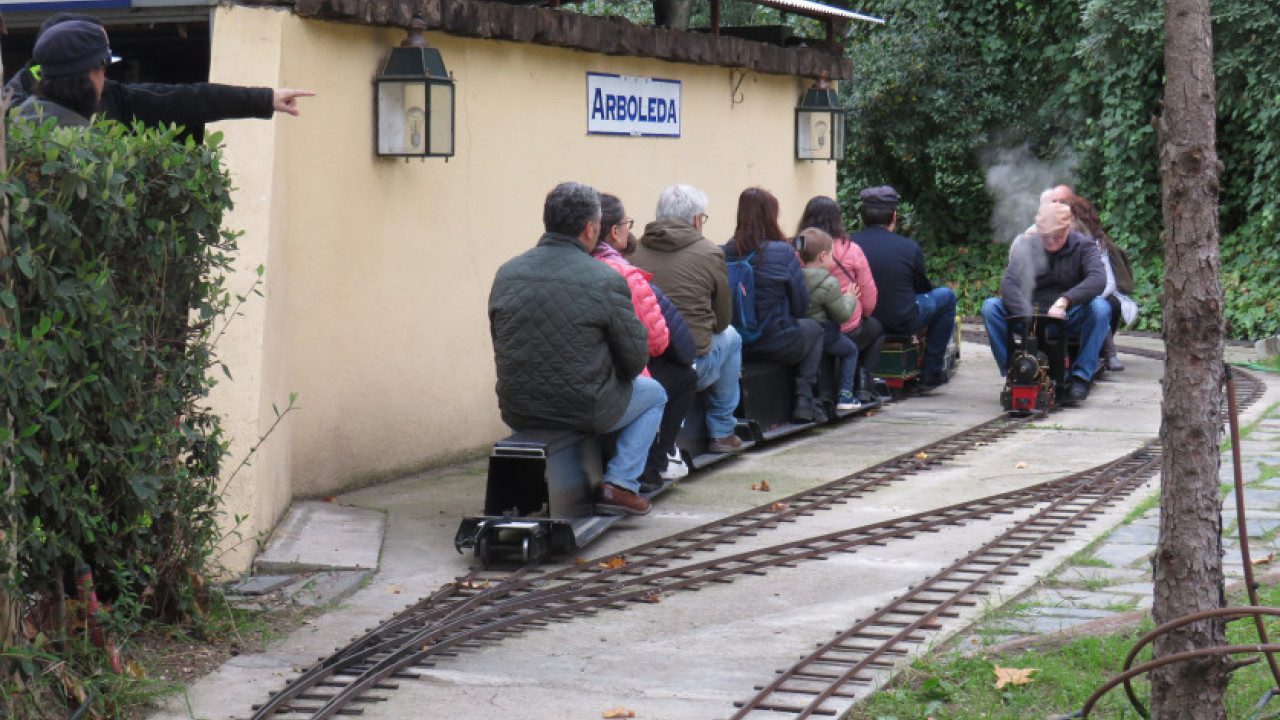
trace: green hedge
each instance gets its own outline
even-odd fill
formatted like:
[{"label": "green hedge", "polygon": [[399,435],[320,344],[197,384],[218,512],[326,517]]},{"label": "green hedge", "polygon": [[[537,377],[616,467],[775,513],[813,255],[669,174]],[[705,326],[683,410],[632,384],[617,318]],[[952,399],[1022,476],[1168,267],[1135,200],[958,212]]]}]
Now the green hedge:
[{"label": "green hedge", "polygon": [[12,122],[8,130],[9,164],[0,178],[0,190],[11,202],[10,255],[0,260],[0,311],[9,314],[12,330],[0,330],[0,399],[13,421],[0,435],[12,466],[12,494],[0,497],[0,507],[17,529],[18,564],[2,569],[10,589],[28,593],[55,589],[82,562],[95,568],[100,593],[119,608],[172,618],[188,615],[218,533],[218,475],[223,452],[217,418],[201,405],[212,382],[207,372],[214,363],[210,325],[229,300],[219,279],[235,248],[234,237],[221,230],[222,213],[231,206],[229,178],[222,169],[217,135],[203,145],[180,141],[177,130],[144,130],[101,121],[88,130]]},{"label": "green hedge", "polygon": [[[1163,97],[1163,4],[1139,0],[866,0],[858,10],[887,19],[885,26],[853,23],[847,42],[855,77],[840,87],[849,111],[846,161],[840,165],[839,193],[850,216],[856,217],[858,188],[892,183],[911,204],[913,232],[936,268],[935,280],[956,286],[965,312],[975,311],[976,283],[998,277],[1004,262],[990,222],[997,204],[985,174],[1004,154],[1023,154],[1039,162],[1018,164],[1014,174],[1028,198],[1054,183],[1069,182],[1099,209],[1105,227],[1132,258],[1143,312],[1138,327],[1157,330],[1164,257],[1159,160],[1153,123]],[[1280,74],[1280,45],[1260,41],[1280,35],[1280,14],[1274,13],[1274,0],[1221,0],[1213,5],[1219,155],[1223,163],[1220,224],[1225,314],[1230,337],[1249,339],[1280,332],[1280,192],[1280,95],[1274,91]]]}]

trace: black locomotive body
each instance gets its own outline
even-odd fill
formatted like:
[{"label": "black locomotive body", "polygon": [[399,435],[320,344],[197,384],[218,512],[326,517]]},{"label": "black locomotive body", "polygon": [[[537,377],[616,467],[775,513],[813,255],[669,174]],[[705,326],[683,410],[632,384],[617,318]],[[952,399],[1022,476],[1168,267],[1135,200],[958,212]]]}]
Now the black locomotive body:
[{"label": "black locomotive body", "polygon": [[1033,315],[1009,318],[1006,346],[1008,350],[1006,381],[1000,397],[1002,408],[1008,413],[1017,415],[1046,414],[1058,405],[1065,390],[1073,357],[1079,345],[1067,338],[1066,320],[1045,315]]}]

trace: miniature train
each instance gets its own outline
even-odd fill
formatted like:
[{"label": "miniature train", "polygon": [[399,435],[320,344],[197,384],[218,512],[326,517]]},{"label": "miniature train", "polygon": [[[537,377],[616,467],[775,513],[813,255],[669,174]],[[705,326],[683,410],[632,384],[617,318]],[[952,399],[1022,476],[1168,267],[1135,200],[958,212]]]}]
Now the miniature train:
[{"label": "miniature train", "polygon": [[[570,554],[593,540],[624,516],[594,514],[594,502],[612,437],[593,436],[570,430],[543,429],[516,433],[496,443],[490,456],[483,514],[462,519],[453,541],[458,552],[471,548],[481,566],[534,564],[548,556]],[[923,356],[923,337],[890,337],[875,372],[888,381],[875,380],[874,387],[859,389],[863,402],[859,410],[837,411],[832,401],[824,401],[824,417],[812,423],[792,422],[794,368],[772,362],[744,361],[740,382],[741,392],[735,433],[744,443],[744,449],[852,415],[878,408],[894,394],[910,392]],[[685,420],[676,444],[692,472],[737,453],[710,453],[703,400],[699,396]],[[825,358],[818,380],[821,397],[834,397],[835,367],[830,358]],[[954,374],[960,356],[958,331],[948,345],[946,372]],[[644,497],[652,499],[674,484],[672,480]]]},{"label": "miniature train", "polygon": [[1006,381],[1000,397],[1002,407],[1007,414],[1017,415],[1046,414],[1060,404],[1066,389],[1072,361],[1079,351],[1079,342],[1067,339],[1066,320],[1045,315],[1009,318],[1007,342],[1008,354]]}]

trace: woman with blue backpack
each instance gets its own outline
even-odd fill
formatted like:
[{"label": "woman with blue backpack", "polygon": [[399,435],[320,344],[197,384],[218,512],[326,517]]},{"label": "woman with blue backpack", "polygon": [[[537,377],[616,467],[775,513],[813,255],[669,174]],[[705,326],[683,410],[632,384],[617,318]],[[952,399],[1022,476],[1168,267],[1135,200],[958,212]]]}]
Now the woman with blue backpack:
[{"label": "woman with blue backpack", "polygon": [[809,292],[800,263],[778,224],[779,205],[775,196],[762,188],[749,188],[741,193],[738,204],[737,221],[733,238],[723,246],[731,290],[734,296],[734,325],[743,339],[743,360],[765,360],[795,367],[795,400],[791,419],[801,423],[813,422],[824,414],[813,398],[822,351],[822,329],[819,323],[806,317],[809,301]]}]

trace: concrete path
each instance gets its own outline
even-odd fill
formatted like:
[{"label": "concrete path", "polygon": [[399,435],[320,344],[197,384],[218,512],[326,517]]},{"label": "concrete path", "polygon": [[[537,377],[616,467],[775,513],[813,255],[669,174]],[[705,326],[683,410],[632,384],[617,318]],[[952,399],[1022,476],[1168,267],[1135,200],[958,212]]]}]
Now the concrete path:
[{"label": "concrete path", "polygon": [[[560,624],[441,662],[379,703],[365,706],[364,718],[452,717],[458,720],[595,718],[619,705],[644,718],[705,720],[730,715],[733,701],[743,699],[802,654],[1009,525],[1011,518],[990,523],[951,529],[922,540],[876,548],[691,593],[677,593],[661,601]],[[471,558],[455,554],[451,540],[461,517],[479,511],[487,466],[480,460],[337,497],[338,505],[364,509],[386,520],[377,571],[360,589],[325,615],[261,653],[234,658],[155,715],[156,720],[241,718],[294,673],[361,635],[363,631],[467,571]],[[959,374],[939,394],[895,404],[869,417],[860,417],[754,451],[693,476],[661,497],[650,516],[623,521],[583,553],[596,558],[831,480],[997,415],[1000,381],[986,347],[966,344]],[[1060,411],[1032,427],[944,466],[758,539],[764,545],[814,535],[1022,487],[1100,464],[1137,448],[1159,430],[1159,362],[1129,355],[1126,370],[1099,384],[1084,407]],[[1153,539],[1145,521],[1133,522],[1100,549],[1111,568],[1092,560],[1060,572],[1058,567],[1120,521],[1156,489],[1153,484],[1002,588],[987,607],[974,608],[935,638],[965,631],[995,606],[1030,589],[1051,594],[1028,599],[1038,618],[1070,617],[1072,621],[1140,604],[1145,589],[1141,563]],[[1280,454],[1280,430],[1261,424],[1255,437],[1258,465]],[[1055,628],[1063,622],[1042,620],[1042,625],[983,630],[985,636]],[[1280,390],[1273,388],[1245,421],[1280,401]],[[1260,466],[1256,491],[1280,493]],[[1079,574],[1079,586],[1041,584],[1042,577],[1067,579]],[[1108,575],[1111,590],[1104,595],[1094,573]],[[769,494],[749,489],[768,479]]]}]

